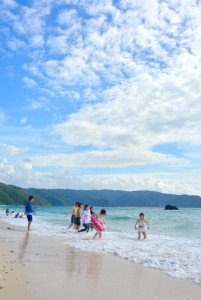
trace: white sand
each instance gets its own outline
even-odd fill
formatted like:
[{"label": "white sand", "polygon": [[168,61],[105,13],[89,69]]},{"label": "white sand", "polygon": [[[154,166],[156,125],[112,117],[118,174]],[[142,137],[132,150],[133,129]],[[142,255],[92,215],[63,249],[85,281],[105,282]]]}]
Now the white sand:
[{"label": "white sand", "polygon": [[[147,268],[123,259],[105,254],[90,253],[81,251],[67,246],[60,241],[55,239],[44,237],[38,237],[32,232],[26,233],[26,228],[17,228],[0,222],[0,250],[5,252],[12,257],[8,259],[12,261],[12,265],[16,272],[10,271],[5,276],[1,271],[0,275],[7,279],[4,281],[0,277],[0,286],[5,286],[0,291],[0,299],[5,300],[11,300],[13,293],[18,296],[13,299],[22,300],[26,299],[45,300],[122,300],[197,300],[201,299],[201,286],[195,284],[191,282],[176,279],[168,276],[157,270]],[[5,257],[2,258],[0,267],[5,264]],[[7,227],[11,227],[15,230],[8,230]],[[26,297],[29,292],[29,298]]]}]

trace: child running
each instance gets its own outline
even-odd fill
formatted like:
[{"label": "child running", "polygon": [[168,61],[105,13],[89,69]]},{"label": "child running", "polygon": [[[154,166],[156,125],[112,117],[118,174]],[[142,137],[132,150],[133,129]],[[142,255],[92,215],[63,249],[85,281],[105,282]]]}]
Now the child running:
[{"label": "child running", "polygon": [[[141,232],[143,235],[145,240],[147,236],[146,237],[146,232],[148,228],[149,230],[149,225],[147,221],[144,218],[144,213],[140,213],[139,216],[139,220],[138,218],[135,224],[135,229],[138,230],[138,241],[141,237]],[[144,225],[147,224],[147,226]]]},{"label": "child running", "polygon": [[105,231],[106,227],[105,225],[104,218],[106,214],[106,210],[105,209],[101,209],[100,214],[93,214],[91,220],[92,223],[96,231],[96,232],[93,238],[94,240],[98,235],[100,239],[102,236],[102,232]]},{"label": "child running", "polygon": [[78,206],[76,214],[75,223],[74,221],[75,227],[75,229],[78,230],[80,229],[81,222],[82,212],[82,203],[79,203]]},{"label": "child running", "polygon": [[73,225],[75,230],[75,223],[74,225],[75,221],[75,220],[77,212],[79,202],[76,202],[74,206],[71,208],[70,213],[69,211],[66,215],[66,218],[71,212],[71,223],[68,228],[69,230]]},{"label": "child running", "polygon": [[82,224],[83,222],[84,229],[78,230],[78,232],[85,232],[83,231],[89,232],[90,225],[91,221],[91,214],[89,209],[89,205],[85,205],[84,208],[84,209],[81,219]]}]

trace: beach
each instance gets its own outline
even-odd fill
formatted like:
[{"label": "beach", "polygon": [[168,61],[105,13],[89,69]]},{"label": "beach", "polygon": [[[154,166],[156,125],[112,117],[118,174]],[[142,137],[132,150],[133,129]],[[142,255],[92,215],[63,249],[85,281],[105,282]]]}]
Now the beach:
[{"label": "beach", "polygon": [[[27,233],[25,227],[19,227],[7,224],[6,222],[0,221],[0,244],[1,258],[0,265],[1,269],[0,278],[0,298],[6,300],[14,299],[49,300],[79,299],[84,300],[146,300],[197,300],[201,299],[201,286],[185,280],[173,278],[165,274],[158,270],[147,268],[133,262],[107,254],[83,251],[69,246],[65,244],[60,240],[48,237],[37,236],[33,231]],[[98,240],[93,242],[98,244]]]}]

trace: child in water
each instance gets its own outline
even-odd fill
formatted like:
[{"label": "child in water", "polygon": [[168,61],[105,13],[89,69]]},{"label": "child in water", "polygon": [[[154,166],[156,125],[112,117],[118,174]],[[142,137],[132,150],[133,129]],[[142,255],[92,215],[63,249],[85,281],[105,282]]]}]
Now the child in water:
[{"label": "child in water", "polygon": [[144,213],[140,213],[139,216],[139,220],[138,218],[135,224],[135,229],[138,230],[138,241],[141,237],[141,232],[143,235],[145,240],[147,236],[146,237],[146,232],[148,228],[149,230],[149,225],[147,221],[144,218]]},{"label": "child in water", "polygon": [[105,225],[104,218],[106,214],[106,210],[105,209],[101,209],[100,214],[93,214],[91,220],[92,223],[96,231],[96,232],[93,238],[94,240],[98,235],[100,239],[102,236],[102,232],[105,231],[106,226]]}]

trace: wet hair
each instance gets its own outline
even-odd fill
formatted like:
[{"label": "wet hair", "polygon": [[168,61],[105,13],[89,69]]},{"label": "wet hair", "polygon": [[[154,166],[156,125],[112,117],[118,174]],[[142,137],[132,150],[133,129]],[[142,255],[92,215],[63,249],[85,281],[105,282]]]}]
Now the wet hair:
[{"label": "wet hair", "polygon": [[82,203],[78,203],[78,207],[81,207]]},{"label": "wet hair", "polygon": [[28,197],[28,201],[30,201],[34,199],[34,197],[35,196],[31,195]]},{"label": "wet hair", "polygon": [[140,217],[143,216],[144,218],[144,213],[140,213],[139,215]]},{"label": "wet hair", "polygon": [[75,205],[78,205],[79,203],[80,202],[75,202]]},{"label": "wet hair", "polygon": [[106,215],[106,210],[105,209],[101,209],[100,214],[105,215]]}]

